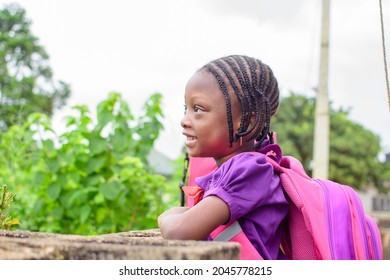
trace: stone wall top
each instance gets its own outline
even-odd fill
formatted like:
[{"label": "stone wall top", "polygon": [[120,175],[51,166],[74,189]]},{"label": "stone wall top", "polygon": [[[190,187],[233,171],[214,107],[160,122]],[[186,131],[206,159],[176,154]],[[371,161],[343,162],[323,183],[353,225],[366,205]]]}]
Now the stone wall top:
[{"label": "stone wall top", "polygon": [[206,260],[239,259],[239,245],[234,243],[222,242],[192,241],[168,240],[163,239],[158,230],[134,231],[120,233],[90,236],[58,234],[26,231],[4,231],[3,229],[0,233],[0,259],[23,260],[33,259],[40,260],[176,260]]}]

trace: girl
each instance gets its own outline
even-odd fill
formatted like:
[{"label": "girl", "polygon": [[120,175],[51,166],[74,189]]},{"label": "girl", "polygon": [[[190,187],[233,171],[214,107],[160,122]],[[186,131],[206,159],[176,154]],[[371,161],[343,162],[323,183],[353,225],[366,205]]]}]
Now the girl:
[{"label": "girl", "polygon": [[157,220],[163,237],[169,239],[210,240],[210,233],[219,225],[238,220],[241,227],[252,244],[264,259],[277,259],[281,257],[280,247],[282,224],[288,210],[288,205],[284,195],[278,175],[274,174],[272,166],[267,162],[263,153],[255,153],[266,150],[269,143],[267,137],[269,132],[271,116],[275,114],[279,103],[279,93],[277,81],[269,67],[257,59],[245,56],[233,55],[214,60],[199,69],[189,80],[185,89],[185,114],[181,122],[189,157],[214,157],[217,169],[205,176],[197,178],[196,182],[204,191],[203,199],[193,207],[174,207],[161,214]]}]

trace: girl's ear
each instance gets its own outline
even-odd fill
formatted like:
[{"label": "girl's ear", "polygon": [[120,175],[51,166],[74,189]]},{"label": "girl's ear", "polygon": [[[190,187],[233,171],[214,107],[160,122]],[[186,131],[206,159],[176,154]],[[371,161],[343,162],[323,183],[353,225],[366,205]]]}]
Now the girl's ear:
[{"label": "girl's ear", "polygon": [[255,112],[251,112],[250,115],[251,116],[249,126],[247,127],[252,127],[254,125],[255,119]]},{"label": "girl's ear", "polygon": [[255,121],[255,116],[256,118],[255,113],[256,112],[251,112],[251,117],[250,126],[252,126],[253,125]]},{"label": "girl's ear", "polygon": [[234,131],[238,132],[240,128],[241,120],[241,118],[236,118],[234,122]]},{"label": "girl's ear", "polygon": [[[234,125],[235,131],[237,131],[238,132],[240,128],[241,122],[241,118],[236,118],[238,119],[235,119]],[[253,123],[254,125],[255,117],[255,113],[253,112],[250,113],[251,117],[250,122],[248,126],[248,128],[252,127]]]}]

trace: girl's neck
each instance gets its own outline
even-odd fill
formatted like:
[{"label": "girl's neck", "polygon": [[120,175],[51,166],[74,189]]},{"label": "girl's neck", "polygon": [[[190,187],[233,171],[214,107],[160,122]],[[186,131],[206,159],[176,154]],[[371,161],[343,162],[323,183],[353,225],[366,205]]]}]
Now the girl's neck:
[{"label": "girl's neck", "polygon": [[220,167],[223,163],[227,161],[231,158],[241,153],[248,152],[254,152],[255,150],[254,146],[252,145],[245,145],[243,146],[238,146],[238,148],[234,149],[232,152],[225,156],[220,158],[214,158],[214,159],[216,163],[217,167]]}]

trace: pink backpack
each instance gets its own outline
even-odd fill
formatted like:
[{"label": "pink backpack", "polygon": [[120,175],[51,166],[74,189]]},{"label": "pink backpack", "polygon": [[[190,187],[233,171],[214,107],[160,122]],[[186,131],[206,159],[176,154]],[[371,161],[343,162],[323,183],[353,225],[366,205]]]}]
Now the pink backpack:
[{"label": "pink backpack", "polygon": [[[378,260],[383,259],[381,236],[376,222],[369,216],[365,214],[360,198],[351,187],[328,180],[313,179],[306,174],[302,165],[296,158],[289,156],[281,156],[281,151],[268,150],[264,153],[282,157],[279,164],[271,156],[267,156],[267,161],[273,166],[274,170],[279,176],[289,204],[289,211],[287,219],[287,228],[283,234],[281,247],[286,256],[290,259],[305,260],[318,260],[322,259],[333,260],[341,259],[346,260]],[[210,158],[189,158],[189,171],[188,186],[181,187],[186,197],[187,206],[191,207],[201,200],[203,195],[203,190],[196,185],[195,178],[207,174],[216,168],[214,160]],[[224,241],[239,242],[241,246],[241,259],[263,259],[245,235],[237,221],[225,225],[221,225],[210,234],[214,241]]]}]

